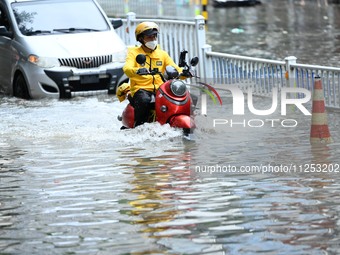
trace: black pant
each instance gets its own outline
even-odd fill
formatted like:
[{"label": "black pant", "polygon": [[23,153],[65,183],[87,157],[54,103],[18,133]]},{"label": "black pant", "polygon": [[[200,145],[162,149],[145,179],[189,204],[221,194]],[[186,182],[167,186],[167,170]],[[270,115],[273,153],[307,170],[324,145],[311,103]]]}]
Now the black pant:
[{"label": "black pant", "polygon": [[134,95],[132,99],[132,104],[134,108],[134,125],[135,127],[143,124],[146,122],[148,122],[150,114],[150,110],[154,108],[154,103],[151,103],[152,97],[154,97],[154,93],[141,89],[139,89]]}]

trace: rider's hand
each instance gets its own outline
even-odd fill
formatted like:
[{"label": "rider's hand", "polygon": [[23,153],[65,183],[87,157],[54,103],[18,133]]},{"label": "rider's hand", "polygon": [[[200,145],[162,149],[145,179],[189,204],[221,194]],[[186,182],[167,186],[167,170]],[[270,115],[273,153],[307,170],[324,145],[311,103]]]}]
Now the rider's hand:
[{"label": "rider's hand", "polygon": [[183,73],[182,71],[181,76],[183,76],[189,78],[193,77],[193,76],[190,71],[191,70],[183,70]]},{"label": "rider's hand", "polygon": [[149,72],[147,68],[139,68],[136,73],[137,74],[142,75],[149,74]]}]

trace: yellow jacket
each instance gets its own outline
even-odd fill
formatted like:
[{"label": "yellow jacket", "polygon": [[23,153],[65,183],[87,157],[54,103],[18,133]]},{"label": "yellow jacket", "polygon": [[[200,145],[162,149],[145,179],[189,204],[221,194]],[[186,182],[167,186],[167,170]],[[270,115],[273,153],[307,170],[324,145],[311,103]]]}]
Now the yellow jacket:
[{"label": "yellow jacket", "polygon": [[[157,90],[163,82],[160,76],[158,75],[153,76],[149,75],[141,75],[135,74],[139,68],[147,68],[152,70],[157,67],[159,72],[164,73],[166,66],[170,65],[174,67],[181,73],[182,69],[177,66],[168,54],[168,53],[163,50],[159,49],[159,45],[152,53],[145,53],[140,45],[139,47],[133,47],[129,48],[125,64],[123,68],[124,73],[129,77],[130,81],[130,91],[132,96],[141,88],[152,92]],[[136,61],[136,57],[138,54],[142,54],[146,55],[146,63],[143,65],[138,64]]]}]

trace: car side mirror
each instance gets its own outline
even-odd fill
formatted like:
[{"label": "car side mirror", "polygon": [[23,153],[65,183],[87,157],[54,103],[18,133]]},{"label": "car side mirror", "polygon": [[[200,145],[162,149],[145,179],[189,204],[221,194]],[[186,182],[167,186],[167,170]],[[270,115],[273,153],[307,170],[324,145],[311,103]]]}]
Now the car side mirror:
[{"label": "car side mirror", "polygon": [[136,62],[141,65],[145,64],[146,60],[146,56],[143,54],[138,54],[136,57]]},{"label": "car side mirror", "polygon": [[122,19],[118,18],[119,19],[112,19],[114,18],[110,19],[110,21],[114,29],[116,29],[122,26],[123,24],[123,23]]}]

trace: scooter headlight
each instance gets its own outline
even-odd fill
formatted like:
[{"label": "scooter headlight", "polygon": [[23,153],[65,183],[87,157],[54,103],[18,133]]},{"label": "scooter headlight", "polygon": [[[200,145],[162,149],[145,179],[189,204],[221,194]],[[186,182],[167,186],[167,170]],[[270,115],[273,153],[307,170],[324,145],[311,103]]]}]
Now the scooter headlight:
[{"label": "scooter headlight", "polygon": [[176,96],[184,96],[187,91],[187,87],[186,85],[183,81],[177,80],[173,80],[171,83],[170,88],[172,93]]}]

